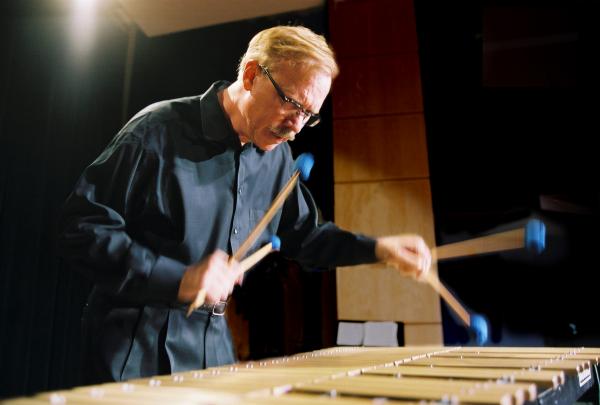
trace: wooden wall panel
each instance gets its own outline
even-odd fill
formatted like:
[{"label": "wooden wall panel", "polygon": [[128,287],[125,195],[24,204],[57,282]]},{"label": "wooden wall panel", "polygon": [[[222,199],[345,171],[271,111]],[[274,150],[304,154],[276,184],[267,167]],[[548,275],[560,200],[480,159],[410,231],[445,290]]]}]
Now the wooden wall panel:
[{"label": "wooden wall panel", "polygon": [[334,121],[334,174],[336,182],[363,181],[424,178],[429,176],[424,122],[422,114],[383,116],[364,119],[347,119]]},{"label": "wooden wall panel", "polygon": [[[413,180],[411,181],[397,181],[339,184],[335,185],[335,201],[336,221],[341,227],[362,233],[377,236],[405,233],[417,233],[422,235],[430,245],[434,242],[433,226],[430,213],[432,208],[429,184],[428,180]],[[380,265],[341,268],[337,270],[338,319],[345,320],[396,321],[409,322],[440,322],[439,298],[429,286],[402,276],[395,270],[386,268]]]},{"label": "wooden wall panel", "polygon": [[[431,247],[435,245],[423,111],[417,36],[413,0],[329,0],[331,38],[338,57],[340,73],[332,88],[334,147],[335,220],[343,228],[375,236],[408,233],[420,233]],[[380,265],[339,268],[336,274],[337,285],[338,319],[364,321],[397,321],[405,323],[405,344],[440,344],[442,340],[440,299],[429,286],[401,276],[398,272]]]},{"label": "wooden wall panel", "polygon": [[373,1],[355,0],[353,1],[335,1],[331,3],[330,13],[333,17],[330,27],[332,41],[335,45],[335,52],[339,58],[350,56],[359,56],[405,52],[417,52],[416,26],[414,15],[414,9],[412,0],[383,0]]},{"label": "wooden wall panel", "polygon": [[441,323],[441,316],[438,296],[429,285],[411,279],[403,276],[395,269],[385,268],[380,265],[362,266],[339,268],[337,274],[338,319],[354,321],[390,321],[414,323],[424,322]]},{"label": "wooden wall panel", "polygon": [[403,233],[416,233],[422,235],[431,247],[435,244],[430,187],[428,179],[415,180],[337,184],[334,186],[335,198],[336,223],[343,228],[375,236]]},{"label": "wooden wall panel", "polygon": [[356,117],[422,112],[422,98],[418,54],[414,53],[344,59],[340,60],[340,73],[333,85],[333,118]]},{"label": "wooden wall panel", "polygon": [[440,323],[424,324],[418,324],[404,323],[404,334],[405,346],[416,346],[431,345],[438,346],[443,344],[443,335],[442,328]]}]

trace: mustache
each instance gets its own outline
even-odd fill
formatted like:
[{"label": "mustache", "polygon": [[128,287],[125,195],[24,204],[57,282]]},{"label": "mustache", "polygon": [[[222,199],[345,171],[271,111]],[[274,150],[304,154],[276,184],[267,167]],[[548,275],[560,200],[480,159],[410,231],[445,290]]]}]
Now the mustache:
[{"label": "mustache", "polygon": [[292,130],[285,128],[278,129],[276,128],[271,128],[271,130],[274,135],[287,141],[294,141],[296,135],[293,130]]}]

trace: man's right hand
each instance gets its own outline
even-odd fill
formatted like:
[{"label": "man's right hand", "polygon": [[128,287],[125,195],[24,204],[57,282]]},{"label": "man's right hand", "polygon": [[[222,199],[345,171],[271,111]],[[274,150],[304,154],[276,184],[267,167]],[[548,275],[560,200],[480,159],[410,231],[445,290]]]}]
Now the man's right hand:
[{"label": "man's right hand", "polygon": [[185,303],[189,303],[194,301],[199,291],[203,288],[206,292],[206,302],[215,303],[220,300],[225,301],[232,292],[234,285],[239,277],[239,263],[236,261],[230,262],[229,257],[225,252],[218,250],[200,262],[192,265],[188,266],[181,280],[178,293],[178,301]]}]

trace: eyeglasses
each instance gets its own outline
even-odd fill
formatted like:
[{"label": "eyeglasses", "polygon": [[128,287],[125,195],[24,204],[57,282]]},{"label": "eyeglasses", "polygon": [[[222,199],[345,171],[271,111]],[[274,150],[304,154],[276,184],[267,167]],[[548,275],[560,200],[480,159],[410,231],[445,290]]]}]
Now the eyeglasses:
[{"label": "eyeglasses", "polygon": [[312,127],[316,126],[320,121],[320,116],[309,111],[303,107],[301,103],[285,95],[283,91],[279,85],[275,82],[271,75],[269,71],[265,66],[258,64],[258,65],[272,83],[278,95],[282,101],[292,104],[296,109],[298,114],[306,121],[305,125]]}]

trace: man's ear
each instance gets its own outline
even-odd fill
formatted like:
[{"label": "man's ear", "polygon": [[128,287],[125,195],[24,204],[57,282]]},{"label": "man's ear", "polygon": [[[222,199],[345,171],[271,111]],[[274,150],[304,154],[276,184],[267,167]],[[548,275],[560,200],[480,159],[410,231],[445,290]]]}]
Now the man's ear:
[{"label": "man's ear", "polygon": [[259,67],[258,66],[258,62],[255,60],[249,60],[244,67],[243,74],[243,86],[245,90],[251,90],[254,80],[258,72]]}]

